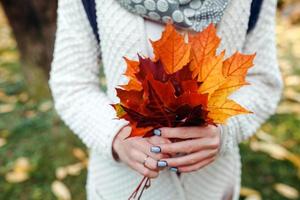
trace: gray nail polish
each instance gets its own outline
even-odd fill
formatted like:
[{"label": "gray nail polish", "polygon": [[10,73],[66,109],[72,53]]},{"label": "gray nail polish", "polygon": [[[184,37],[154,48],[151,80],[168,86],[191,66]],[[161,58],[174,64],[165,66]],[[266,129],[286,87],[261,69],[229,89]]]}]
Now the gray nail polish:
[{"label": "gray nail polish", "polygon": [[158,167],[167,167],[167,165],[168,165],[166,161],[158,161],[157,164]]},{"label": "gray nail polish", "polygon": [[161,136],[161,130],[159,129],[154,129],[153,132],[153,134],[157,136]]},{"label": "gray nail polish", "polygon": [[150,150],[151,152],[156,153],[160,153],[161,152],[161,148],[157,146],[152,146]]},{"label": "gray nail polish", "polygon": [[169,170],[173,172],[178,172],[178,168],[176,167],[170,167]]}]

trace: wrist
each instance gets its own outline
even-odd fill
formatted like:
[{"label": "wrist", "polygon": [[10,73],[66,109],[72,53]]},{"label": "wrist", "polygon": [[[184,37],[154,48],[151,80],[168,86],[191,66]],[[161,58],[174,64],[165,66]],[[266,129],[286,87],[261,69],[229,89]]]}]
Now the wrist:
[{"label": "wrist", "polygon": [[118,152],[119,142],[120,144],[119,137],[119,132],[115,137],[113,141],[112,148],[112,154],[113,158],[117,161],[121,161],[120,160]]},{"label": "wrist", "polygon": [[120,129],[120,130],[116,135],[114,139],[113,138],[112,149],[112,153],[113,157],[116,161],[120,161],[119,152],[121,141],[125,139],[127,137],[123,134],[129,131],[124,131],[125,128],[130,126],[127,125]]},{"label": "wrist", "polygon": [[219,125],[218,128],[218,133],[219,143],[218,150],[218,154],[220,154],[222,145],[222,143],[223,139],[222,141],[223,134],[223,130],[221,125]]}]

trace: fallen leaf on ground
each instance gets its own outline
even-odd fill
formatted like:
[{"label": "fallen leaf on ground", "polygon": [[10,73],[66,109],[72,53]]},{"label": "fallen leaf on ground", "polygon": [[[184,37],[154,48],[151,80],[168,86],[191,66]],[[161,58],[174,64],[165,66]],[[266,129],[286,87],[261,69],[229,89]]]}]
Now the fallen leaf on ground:
[{"label": "fallen leaf on ground", "polygon": [[240,196],[245,197],[246,200],[261,200],[262,198],[259,192],[256,190],[250,188],[242,187],[240,191]]},{"label": "fallen leaf on ground", "polygon": [[57,179],[61,180],[65,178],[65,177],[69,175],[74,176],[76,176],[80,174],[82,170],[86,168],[86,167],[85,163],[80,162],[78,163],[77,163],[61,167],[58,167],[56,170],[56,175]]},{"label": "fallen leaf on ground", "polygon": [[0,105],[0,114],[12,112],[15,108],[15,104],[4,104]]},{"label": "fallen leaf on ground", "polygon": [[29,178],[29,175],[26,173],[11,171],[13,172],[8,172],[5,176],[6,181],[10,183],[18,183],[23,182]]},{"label": "fallen leaf on ground", "polygon": [[246,197],[245,200],[260,200],[263,198],[261,196],[255,195],[250,195]]},{"label": "fallen leaf on ground", "polygon": [[82,163],[77,163],[75,164],[74,164],[66,166],[66,168],[68,175],[76,176],[80,174],[80,173],[85,167],[86,166]]},{"label": "fallen leaf on ground", "polygon": [[73,148],[72,152],[73,154],[77,159],[82,161],[87,159],[87,155],[82,149],[78,148]]},{"label": "fallen leaf on ground", "polygon": [[2,138],[0,138],[0,147],[4,146],[7,142],[6,139]]},{"label": "fallen leaf on ground", "polygon": [[300,174],[300,156],[293,153],[288,150],[282,146],[278,144],[273,143],[261,142],[255,141],[251,141],[250,146],[250,148],[254,151],[260,151],[266,153],[275,159],[280,160],[285,160],[283,159],[290,161],[299,171]]},{"label": "fallen leaf on ground", "polygon": [[30,169],[31,168],[30,163],[28,159],[29,158],[23,157],[21,157],[17,159],[14,166],[13,170],[19,172],[28,172]]},{"label": "fallen leaf on ground", "polygon": [[275,141],[275,138],[271,135],[261,130],[256,133],[257,138],[258,138],[263,141],[267,142],[272,143]]},{"label": "fallen leaf on ground", "polygon": [[31,168],[30,162],[29,162],[28,158],[23,157],[19,157],[15,162],[12,171],[8,172],[5,176],[7,182],[12,183],[17,183],[22,182],[28,179],[29,177],[29,172]]},{"label": "fallen leaf on ground", "polygon": [[290,76],[286,76],[284,80],[285,80],[285,85],[288,86],[296,86],[300,85],[300,77],[296,75],[288,75]]},{"label": "fallen leaf on ground", "polygon": [[285,197],[289,199],[297,199],[299,198],[299,194],[298,190],[293,187],[290,186],[282,183],[278,183],[274,185],[274,189],[280,194]]},{"label": "fallen leaf on ground", "polygon": [[53,105],[52,101],[45,101],[47,102],[43,102],[38,108],[39,111],[42,112],[46,112],[50,110],[53,106]]},{"label": "fallen leaf on ground", "polygon": [[60,180],[65,179],[63,178],[67,177],[68,173],[66,167],[58,167],[56,170],[55,175],[56,173],[56,178]]},{"label": "fallen leaf on ground", "polygon": [[284,95],[286,99],[300,103],[300,93],[296,92],[295,90],[291,88],[288,88],[284,91]]},{"label": "fallen leaf on ground", "polygon": [[6,93],[2,91],[0,91],[0,102],[3,102],[9,104],[13,104],[17,102],[17,100],[16,96],[10,96],[6,95]]},{"label": "fallen leaf on ground", "polygon": [[300,156],[292,153],[289,153],[287,156],[287,160],[288,160],[294,164],[294,167],[295,165],[298,169],[300,174]]},{"label": "fallen leaf on ground", "polygon": [[285,102],[281,103],[277,109],[276,113],[279,114],[289,114],[294,113],[300,115],[300,108],[299,103],[298,103]]},{"label": "fallen leaf on ground", "polygon": [[60,181],[57,181],[57,180],[53,182],[51,186],[52,191],[55,196],[60,200],[71,200],[71,194],[69,190],[65,184]]},{"label": "fallen leaf on ground", "polygon": [[254,151],[261,151],[268,154],[272,157],[276,159],[281,160],[285,159],[289,153],[288,150],[283,147],[279,145],[274,143],[270,143],[262,142],[252,141],[250,144],[250,148]]},{"label": "fallen leaf on ground", "polygon": [[15,53],[17,52],[11,51],[5,51],[1,53],[1,61],[4,62],[14,62],[18,60],[19,58],[19,54]]}]

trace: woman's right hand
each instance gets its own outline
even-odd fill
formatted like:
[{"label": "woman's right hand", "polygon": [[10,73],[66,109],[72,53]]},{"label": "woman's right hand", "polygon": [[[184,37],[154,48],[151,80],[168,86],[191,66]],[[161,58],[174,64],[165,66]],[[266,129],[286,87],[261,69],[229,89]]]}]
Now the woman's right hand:
[{"label": "woman's right hand", "polygon": [[159,174],[159,170],[162,169],[157,167],[157,161],[168,157],[170,157],[166,155],[161,153],[153,153],[150,151],[151,147],[161,144],[172,143],[167,139],[162,137],[154,136],[148,138],[140,137],[133,137],[127,138],[131,132],[131,126],[124,126],[119,132],[116,136],[113,142],[113,150],[117,155],[120,160],[121,161],[136,171],[145,176],[151,178],[156,178]]}]

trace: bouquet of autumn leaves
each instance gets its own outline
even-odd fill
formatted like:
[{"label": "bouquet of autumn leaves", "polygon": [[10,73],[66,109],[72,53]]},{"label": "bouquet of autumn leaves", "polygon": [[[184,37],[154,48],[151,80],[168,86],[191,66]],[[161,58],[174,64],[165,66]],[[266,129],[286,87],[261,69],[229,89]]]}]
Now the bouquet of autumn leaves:
[{"label": "bouquet of autumn leaves", "polygon": [[239,114],[245,114],[250,112],[234,101],[228,98],[232,93],[243,86],[248,84],[245,79],[248,69],[252,66],[255,55],[245,55],[238,52],[234,53],[231,57],[225,59],[225,50],[217,56],[216,52],[221,40],[217,35],[216,30],[213,24],[209,25],[206,29],[199,33],[183,35],[177,32],[172,24],[168,23],[163,31],[162,36],[158,41],[150,41],[154,51],[155,58],[149,58],[138,55],[138,61],[128,59],[124,57],[127,64],[127,68],[125,75],[129,78],[129,82],[115,89],[121,102],[113,105],[117,113],[118,118],[123,118],[130,122],[132,129],[130,137],[139,136],[147,137],[152,135],[152,130],[156,128],[165,127],[200,126],[223,124],[230,117]]},{"label": "bouquet of autumn leaves", "polygon": [[239,114],[245,114],[250,112],[232,100],[228,98],[232,93],[241,87],[248,84],[245,79],[248,70],[253,64],[254,55],[245,55],[237,52],[227,59],[224,59],[225,51],[216,56],[216,51],[220,43],[220,38],[216,35],[216,30],[213,24],[210,25],[203,31],[193,35],[188,34],[188,42],[185,43],[184,36],[177,32],[172,24],[168,23],[166,26],[161,38],[157,41],[150,41],[153,47],[155,58],[145,58],[138,55],[139,61],[130,60],[124,57],[127,64],[127,68],[125,75],[129,78],[129,82],[115,89],[121,102],[113,105],[117,113],[118,117],[128,120],[132,128],[130,137],[137,136],[151,136],[153,129],[163,127],[198,126],[204,126],[210,124],[224,124],[229,117]]}]

